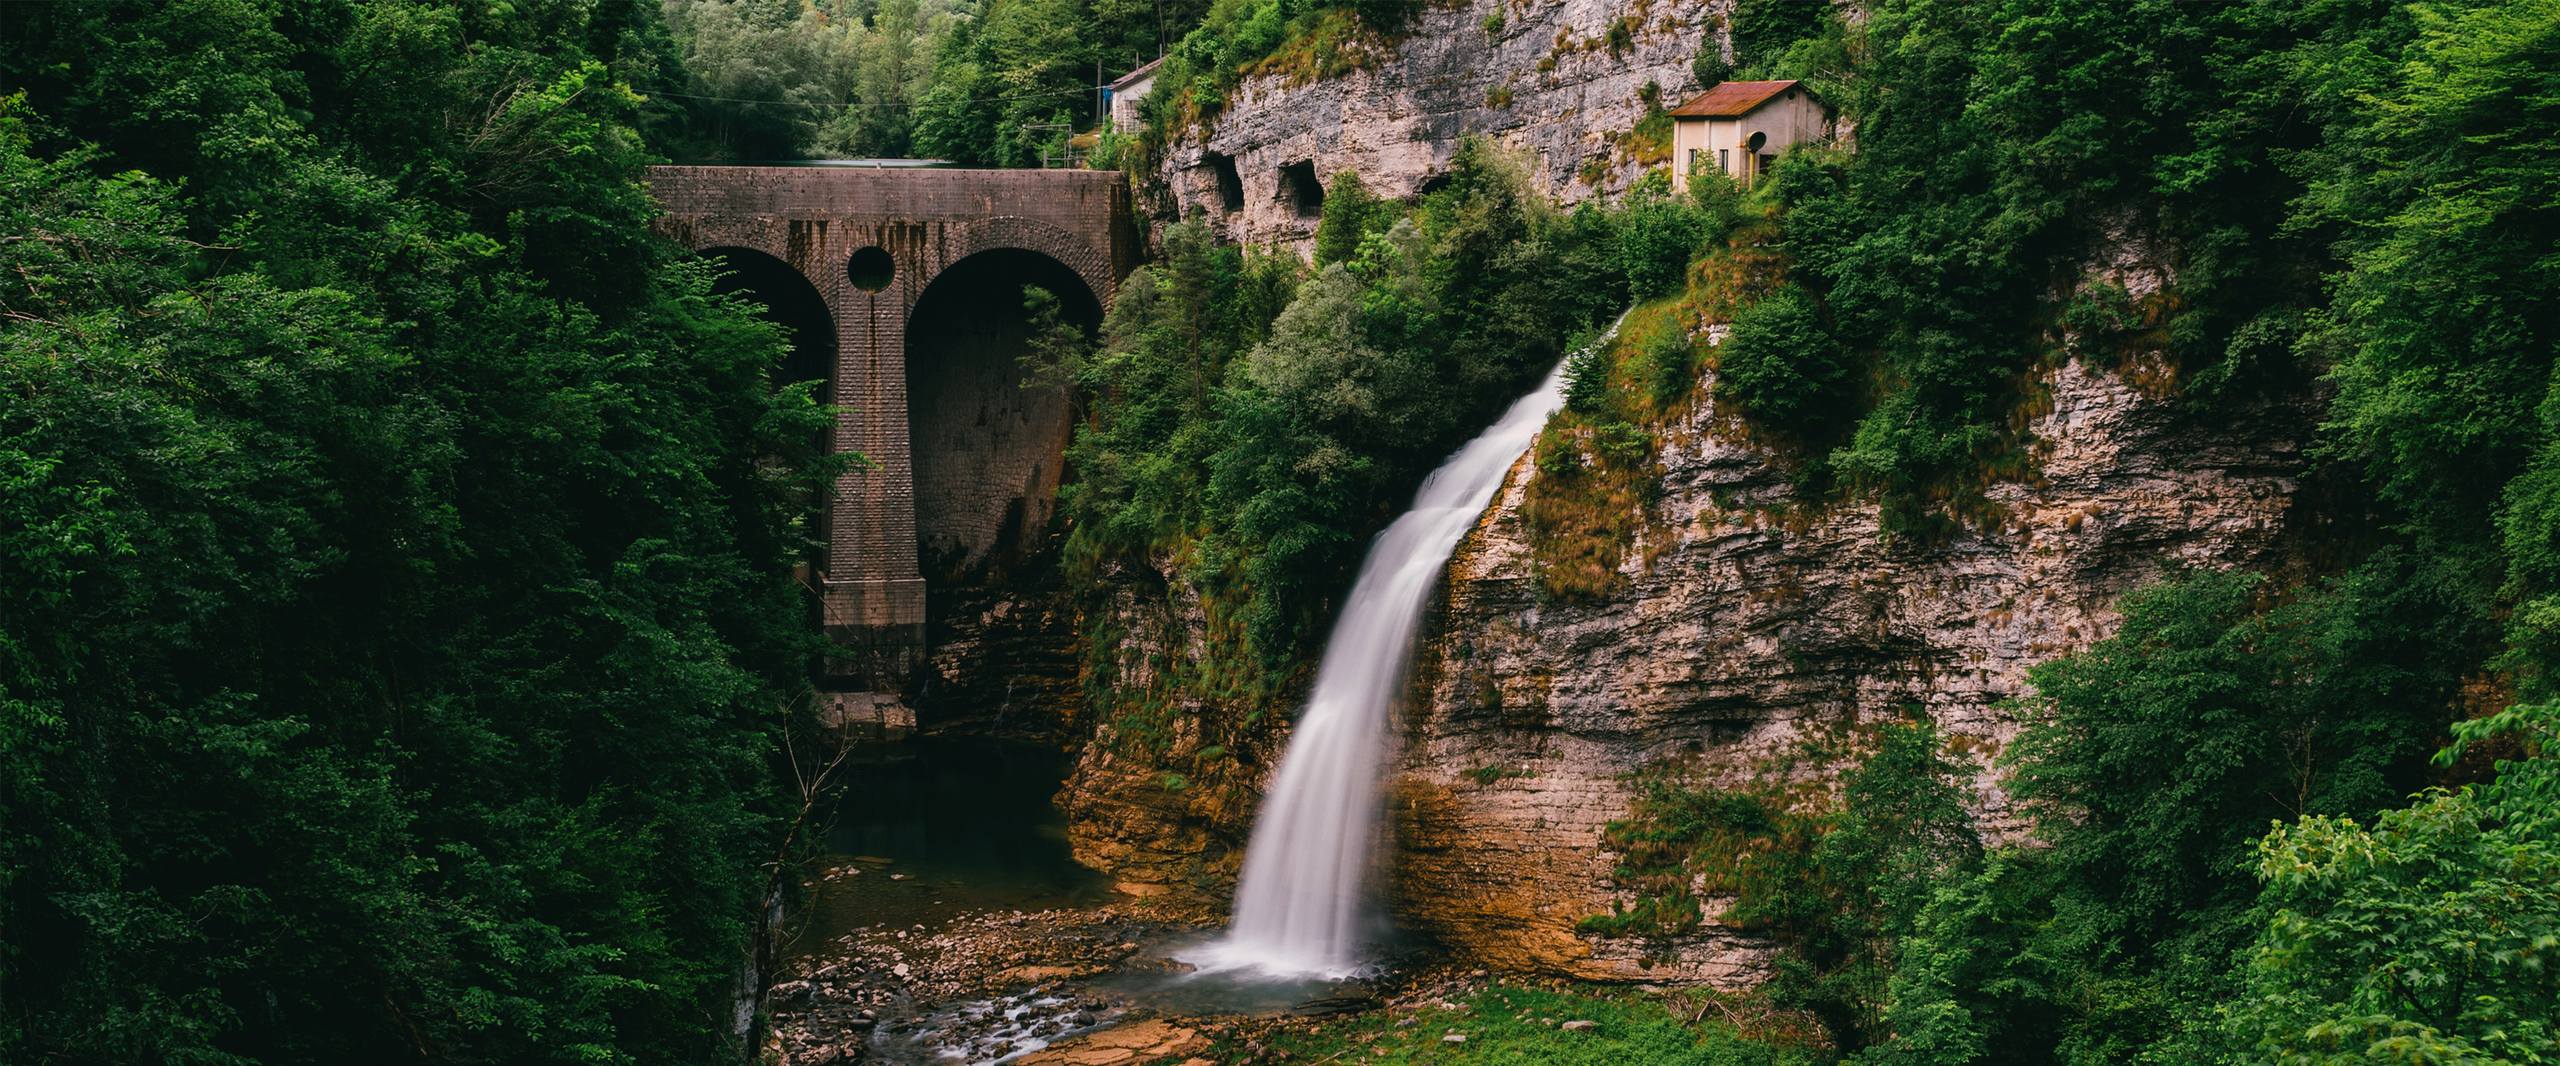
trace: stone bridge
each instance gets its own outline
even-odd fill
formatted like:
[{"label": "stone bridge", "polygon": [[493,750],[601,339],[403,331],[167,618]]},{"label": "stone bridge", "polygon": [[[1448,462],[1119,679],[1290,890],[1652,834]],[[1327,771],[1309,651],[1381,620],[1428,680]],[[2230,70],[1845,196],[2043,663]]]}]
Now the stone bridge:
[{"label": "stone bridge", "polygon": [[650,169],[650,187],[664,210],[658,229],[684,245],[725,260],[729,288],[752,290],[790,333],[795,354],[776,380],[823,380],[824,396],[840,410],[829,446],[870,460],[842,476],[824,513],[823,550],[812,565],[821,591],[821,623],[844,653],[827,668],[841,680],[895,691],[914,669],[925,640],[928,582],[965,581],[1029,549],[1050,523],[1071,415],[1062,389],[1028,385],[1017,361],[1031,328],[1022,289],[1034,284],[1056,295],[1067,320],[1091,327],[1139,255],[1125,180],[1118,172],[838,166],[665,166]]}]

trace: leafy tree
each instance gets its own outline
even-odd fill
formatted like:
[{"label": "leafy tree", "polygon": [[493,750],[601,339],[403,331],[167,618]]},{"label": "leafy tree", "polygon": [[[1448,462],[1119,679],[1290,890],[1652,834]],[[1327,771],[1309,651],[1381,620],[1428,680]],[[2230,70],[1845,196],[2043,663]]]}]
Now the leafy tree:
[{"label": "leafy tree", "polygon": [[1737,65],[1765,74],[1770,64],[1781,58],[1796,41],[1819,32],[1830,21],[1832,5],[1826,0],[1741,0],[1731,12],[1729,31]]},{"label": "leafy tree", "polygon": [[1813,436],[1827,427],[1850,398],[1848,391],[1854,364],[1830,333],[1815,302],[1794,287],[1783,287],[1739,311],[1733,318],[1731,335],[1717,348],[1717,390],[1760,422],[1787,432]]},{"label": "leafy tree", "polygon": [[1689,266],[1709,242],[1720,240],[1731,225],[1730,217],[1715,217],[1670,194],[1667,176],[1657,171],[1636,184],[1627,196],[1620,225],[1620,255],[1628,289],[1638,300],[1676,293],[1682,288]]},{"label": "leafy tree", "polygon": [[1356,172],[1346,171],[1336,175],[1328,185],[1314,242],[1313,259],[1318,267],[1349,261],[1370,236],[1384,232],[1398,217],[1398,205],[1371,194]]},{"label": "leafy tree", "polygon": [[2529,746],[2530,756],[2500,762],[2493,780],[2454,791],[2430,790],[2409,807],[2385,812],[2369,826],[2350,818],[2313,816],[2279,827],[2259,843],[2256,870],[2265,886],[2251,919],[2258,936],[2244,957],[2245,992],[2223,1010],[2237,1049],[2267,1062],[2531,1062],[2560,1053],[2560,982],[2551,973],[2550,957],[2560,944],[2560,780],[2551,746],[2560,740],[2560,714],[2548,705],[2524,705],[2460,727],[2454,756],[2465,742],[2504,734]]},{"label": "leafy tree", "polygon": [[828,419],[803,386],[774,389],[782,338],[746,306],[713,295],[710,267],[648,237],[636,79],[665,73],[653,13],[636,6],[182,2],[138,7],[22,6],[0,10],[0,77],[26,90],[0,104],[0,393],[0,700],[0,1058],[40,1062],[693,1061],[743,1056],[732,1022],[778,846],[777,741],[813,651],[787,567],[805,551],[804,506],[825,472],[809,446]]}]

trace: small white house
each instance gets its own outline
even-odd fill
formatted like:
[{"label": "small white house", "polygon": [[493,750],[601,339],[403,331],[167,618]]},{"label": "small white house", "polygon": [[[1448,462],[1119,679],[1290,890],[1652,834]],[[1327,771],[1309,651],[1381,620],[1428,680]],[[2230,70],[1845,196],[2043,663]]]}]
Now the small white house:
[{"label": "small white house", "polygon": [[1673,120],[1672,179],[1675,189],[1684,189],[1689,173],[1713,165],[1745,185],[1755,182],[1786,147],[1827,137],[1830,126],[1829,112],[1798,80],[1774,81],[1729,81],[1720,83],[1669,112]]},{"label": "small white house", "polygon": [[1107,89],[1108,109],[1112,129],[1116,132],[1129,133],[1138,131],[1143,124],[1138,112],[1139,105],[1152,90],[1154,81],[1164,59],[1160,57],[1133,70],[1110,84]]}]

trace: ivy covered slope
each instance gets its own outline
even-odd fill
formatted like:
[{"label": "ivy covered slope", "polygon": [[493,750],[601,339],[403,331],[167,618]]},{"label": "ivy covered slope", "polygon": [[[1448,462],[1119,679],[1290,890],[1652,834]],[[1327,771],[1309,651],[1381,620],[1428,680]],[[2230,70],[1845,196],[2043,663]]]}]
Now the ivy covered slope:
[{"label": "ivy covered slope", "polygon": [[803,672],[802,607],[786,577],[821,413],[805,392],[768,381],[781,341],[741,307],[711,295],[708,272],[649,237],[636,83],[657,76],[668,50],[652,9],[639,5],[320,2],[8,6],[1,10],[0,209],[0,894],[0,1058],[12,1062],[677,1062],[731,1058],[735,992],[776,846],[777,734]]}]

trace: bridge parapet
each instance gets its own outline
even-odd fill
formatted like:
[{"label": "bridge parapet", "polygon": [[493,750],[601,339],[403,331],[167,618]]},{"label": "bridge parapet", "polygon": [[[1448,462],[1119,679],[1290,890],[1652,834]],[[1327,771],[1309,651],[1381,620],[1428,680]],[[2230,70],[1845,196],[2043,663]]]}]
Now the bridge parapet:
[{"label": "bridge parapet", "polygon": [[[919,567],[915,455],[910,430],[908,332],[919,302],[937,279],[971,256],[1006,250],[1035,253],[1062,266],[1084,284],[1096,307],[1107,307],[1121,278],[1135,265],[1139,252],[1125,180],[1118,172],[783,166],[667,166],[650,168],[650,189],[664,209],[657,229],[693,250],[742,249],[778,259],[811,283],[830,315],[835,344],[829,399],[839,410],[831,447],[863,454],[872,461],[838,481],[827,511],[822,621],[844,653],[830,671],[869,683],[896,685],[915,667],[924,642],[926,583]],[[1055,475],[1027,479],[1028,491],[1054,491]]]}]

